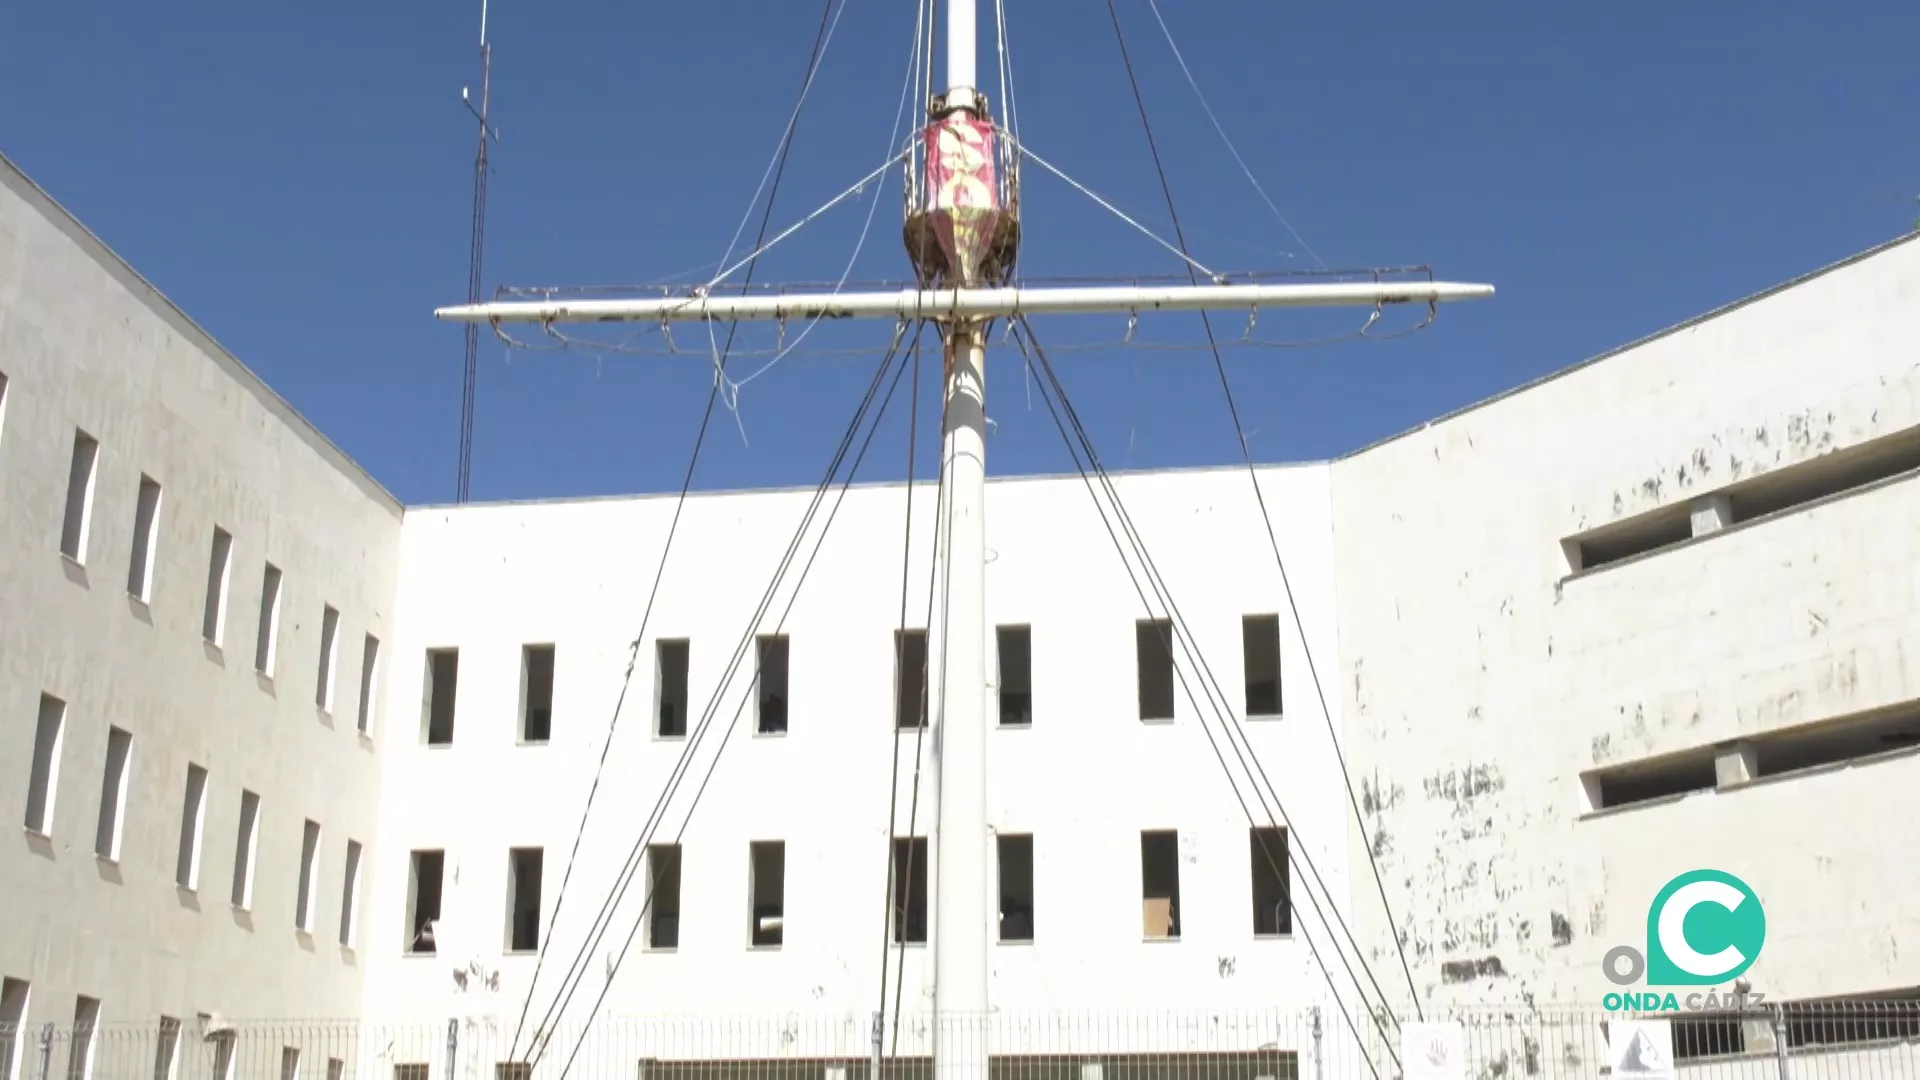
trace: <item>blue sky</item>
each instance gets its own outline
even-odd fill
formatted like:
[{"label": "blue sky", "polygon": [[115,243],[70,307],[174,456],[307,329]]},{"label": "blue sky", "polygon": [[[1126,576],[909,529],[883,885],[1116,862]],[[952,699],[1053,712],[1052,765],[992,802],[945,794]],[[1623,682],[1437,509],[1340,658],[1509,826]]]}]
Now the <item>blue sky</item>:
[{"label": "blue sky", "polygon": [[[1497,299],[1445,309],[1431,328],[1397,340],[1226,354],[1256,458],[1288,461],[1340,454],[1902,233],[1920,216],[1919,7],[1907,2],[1329,4],[1160,0],[1160,10],[1220,121],[1281,211],[1318,254],[1339,267],[1431,263],[1443,277],[1497,284]],[[477,82],[477,2],[341,0],[322,9],[222,0],[16,5],[0,38],[0,148],[406,502],[451,502],[454,491],[463,340],[430,310],[464,298],[474,130],[458,91]],[[494,0],[496,149],[486,277],[491,285],[645,282],[717,262],[745,211],[790,110],[822,9],[811,0],[706,0],[691,4]],[[482,349],[472,497],[489,500],[678,489],[712,373],[706,357],[513,352],[487,338]],[[1034,150],[1159,231],[1172,233],[1102,0],[1007,0],[1022,135]],[[866,356],[792,354],[743,389],[739,424],[723,413],[710,433],[695,485],[710,488],[816,483],[891,330],[869,323],[823,330],[808,343]],[[1120,0],[1120,11],[1188,237],[1202,262],[1244,270],[1311,266],[1214,134],[1144,0]],[[884,159],[912,37],[913,5],[902,0],[845,0],[774,214],[777,228],[806,214]],[[1142,467],[1234,462],[1239,454],[1208,353],[1102,348],[1055,359],[1108,465]],[[1026,171],[1026,274],[1175,274],[1176,259],[1036,167]],[[1063,444],[1008,349],[989,362],[993,473],[1067,469]],[[838,279],[867,220],[867,201],[847,204],[777,249],[756,272],[760,281]],[[902,276],[897,180],[887,180],[853,278]],[[1265,316],[1261,337],[1311,337],[1356,326],[1355,312]],[[863,478],[902,476],[908,406],[890,412]],[[1054,342],[1119,342],[1124,318],[1040,325]],[[1142,321],[1154,340],[1196,341],[1196,317]],[[932,436],[922,436],[921,475],[935,462]]]}]

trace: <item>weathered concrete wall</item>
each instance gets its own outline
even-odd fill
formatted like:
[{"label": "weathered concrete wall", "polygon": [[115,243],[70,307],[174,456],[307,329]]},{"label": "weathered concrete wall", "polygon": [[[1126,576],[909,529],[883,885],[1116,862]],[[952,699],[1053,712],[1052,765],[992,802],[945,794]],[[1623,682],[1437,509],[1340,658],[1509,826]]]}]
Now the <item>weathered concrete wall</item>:
[{"label": "weathered concrete wall", "polygon": [[[405,529],[401,627],[392,676],[367,1005],[372,1012],[507,1008],[517,1016],[536,958],[504,954],[509,847],[544,846],[543,920],[549,918],[675,502],[666,497],[409,512]],[[1035,836],[1035,942],[992,948],[992,1000],[1006,1010],[1266,1004],[1317,997],[1322,987],[1302,937],[1254,939],[1248,826],[1191,703],[1178,694],[1176,723],[1142,724],[1136,701],[1134,621],[1146,614],[1079,478],[994,481],[988,490],[988,613],[993,624],[1032,626],[1034,726],[989,731],[989,812],[993,828]],[[609,1014],[871,1011],[879,993],[892,723],[892,633],[901,621],[902,488],[852,490],[785,626],[791,641],[791,733],[756,738],[749,704],[686,834],[680,946],[671,954],[632,947],[605,1003]],[[698,496],[688,501],[534,1004],[538,1021],[683,749],[652,736],[656,639],[690,638],[694,717],[712,694],[811,492]],[[1119,477],[1122,497],[1236,715],[1243,707],[1241,615],[1287,610],[1247,473],[1231,469]],[[1290,617],[1282,617],[1284,716],[1243,726],[1333,895],[1344,897],[1346,828],[1331,751]],[[1264,469],[1262,478],[1307,631],[1324,666],[1333,648],[1325,469]],[[448,851],[447,919],[460,946],[433,958],[403,957],[409,849]],[[1140,830],[1178,829],[1183,940],[1142,942]],[[786,943],[775,951],[748,947],[748,843],[786,841]],[[555,722],[549,746],[516,745],[521,645],[542,641],[557,643]],[[461,649],[455,740],[446,748],[419,745],[426,648]],[[751,656],[732,682],[657,841],[674,834],[752,675]],[[588,957],[586,985],[567,1017],[581,1017],[638,916],[645,875],[614,916],[614,935]],[[934,491],[917,488],[908,623],[924,627]],[[449,968],[476,960],[500,977],[499,993],[458,999]],[[905,1008],[924,1008],[925,948],[908,947]],[[905,836],[914,760],[911,735],[902,752],[898,834]],[[923,787],[916,833],[927,836],[934,796]],[[769,631],[790,593],[783,589],[762,628]]]},{"label": "weathered concrete wall", "polygon": [[[1901,243],[1335,463],[1333,490],[1343,696],[1370,817],[1367,830],[1421,992],[1588,1003],[1609,990],[1599,965],[1612,945],[1645,946],[1646,909],[1660,885],[1682,871],[1712,866],[1744,877],[1767,905],[1769,944],[1747,978],[1777,999],[1920,985],[1920,919],[1903,899],[1920,885],[1920,865],[1896,847],[1898,811],[1920,776],[1912,756],[1584,817],[1581,772],[1920,697],[1920,666],[1908,645],[1920,629],[1920,552],[1912,525],[1920,511],[1920,480],[1904,479],[1638,559],[1570,576],[1562,538],[1920,423],[1920,243]],[[1358,916],[1372,928],[1382,974],[1398,967],[1364,863],[1355,867]]]},{"label": "weathered concrete wall", "polygon": [[[362,958],[336,944],[347,840],[374,847],[379,773],[372,748],[355,735],[363,635],[389,640],[401,528],[397,503],[3,158],[0,165],[0,590],[0,826],[0,975],[31,983],[29,1021],[72,1024],[77,994],[100,998],[102,1023],[191,1019],[200,1011],[239,1016],[353,1015],[360,1009]],[[41,694],[67,702],[50,836],[22,832]],[[132,734],[122,845],[117,863],[94,855],[109,727]],[[99,440],[89,539],[78,561],[60,552],[75,427]],[[197,892],[176,888],[176,860],[189,764],[208,770],[206,810]],[[142,474],[162,484],[150,601],[129,595],[136,501]],[[229,903],[243,787],[262,796],[251,911],[235,911]],[[254,672],[254,646],[265,562],[284,571],[276,674],[268,680]],[[233,536],[223,648],[202,641],[203,615],[215,526]],[[314,933],[297,933],[294,914],[305,820],[322,826]],[[322,606],[340,611],[335,703],[331,716],[316,707]]]}]

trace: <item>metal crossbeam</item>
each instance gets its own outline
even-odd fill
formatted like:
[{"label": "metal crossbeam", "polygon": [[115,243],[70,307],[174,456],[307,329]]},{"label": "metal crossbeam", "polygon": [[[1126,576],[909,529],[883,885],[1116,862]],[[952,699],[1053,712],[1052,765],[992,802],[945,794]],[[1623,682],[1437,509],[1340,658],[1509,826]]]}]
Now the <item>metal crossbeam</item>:
[{"label": "metal crossbeam", "polygon": [[1016,315],[1122,313],[1430,303],[1491,297],[1492,285],[1413,281],[1124,287],[990,288],[775,295],[506,301],[451,306],[435,310],[436,318],[457,322],[533,323],[676,322],[834,318],[1004,318]]}]

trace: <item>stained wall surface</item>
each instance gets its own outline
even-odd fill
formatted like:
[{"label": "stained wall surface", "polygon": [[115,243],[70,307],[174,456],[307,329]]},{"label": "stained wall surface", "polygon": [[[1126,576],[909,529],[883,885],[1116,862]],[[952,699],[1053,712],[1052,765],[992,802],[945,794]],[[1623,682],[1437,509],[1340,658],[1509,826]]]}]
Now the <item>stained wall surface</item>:
[{"label": "stained wall surface", "polygon": [[[1367,831],[1420,991],[1444,998],[1596,1002],[1611,989],[1599,965],[1612,946],[1647,947],[1647,908],[1664,882],[1693,869],[1719,869],[1745,880],[1766,905],[1767,944],[1746,978],[1778,999],[1899,990],[1920,985],[1920,919],[1906,899],[1920,883],[1920,864],[1901,845],[1899,820],[1920,775],[1911,705],[1920,695],[1920,593],[1915,432],[1920,410],[1920,242],[1889,246],[1333,464],[1341,664],[1340,693],[1366,791]],[[1821,768],[1783,739],[1888,708],[1886,723]],[[1395,955],[1380,901],[1355,900],[1385,962]],[[1672,545],[1594,567],[1595,560],[1653,542],[1635,531],[1666,530]],[[1634,775],[1666,796],[1612,807]]]}]

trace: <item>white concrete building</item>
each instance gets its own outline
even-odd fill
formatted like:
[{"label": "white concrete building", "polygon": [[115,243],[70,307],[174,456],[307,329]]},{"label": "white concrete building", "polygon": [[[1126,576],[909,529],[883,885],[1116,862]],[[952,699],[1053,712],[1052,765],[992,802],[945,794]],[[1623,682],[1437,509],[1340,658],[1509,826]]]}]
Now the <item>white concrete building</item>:
[{"label": "white concrete building", "polygon": [[[1349,457],[1258,471],[1299,613],[1296,626],[1244,468],[1128,474],[1115,482],[1192,640],[1168,663],[1081,477],[997,479],[988,489],[988,599],[1002,723],[989,733],[989,813],[999,855],[991,998],[1007,1015],[1083,1010],[1323,1013],[1327,1040],[1351,1042],[1334,1010],[1376,983],[1395,1010],[1469,1005],[1598,1004],[1609,947],[1646,944],[1646,905],[1676,873],[1711,866],[1747,879],[1767,905],[1768,946],[1746,977],[1777,1001],[1920,988],[1920,918],[1904,900],[1919,870],[1889,827],[1919,778],[1920,670],[1906,652],[1920,625],[1914,522],[1920,519],[1920,243],[1901,241]],[[395,1067],[438,1061],[447,1017],[495,1017],[470,1029],[505,1046],[531,993],[530,1025],[606,1016],[800,1015],[819,1022],[812,1056],[864,1058],[885,955],[908,1014],[927,1008],[928,850],[914,845],[904,894],[886,902],[888,837],[931,835],[933,746],[897,728],[895,637],[902,624],[902,485],[852,489],[789,611],[793,578],[753,617],[811,492],[732,492],[690,498],[645,633],[635,642],[674,505],[673,496],[405,509],[20,173],[0,158],[0,802],[24,829],[0,860],[0,1027],[226,1018],[361,1017],[410,1023],[416,1050],[380,1050]],[[920,488],[904,621],[925,630],[933,487]],[[798,1054],[777,1029],[749,1047],[601,1048],[616,1058]],[[1272,791],[1288,817],[1269,870],[1248,827]],[[1306,1051],[1305,1026],[1211,1042]],[[589,937],[624,866],[636,874],[602,942]],[[688,765],[647,849],[628,861],[686,752]],[[25,1039],[0,1046],[0,1080],[32,1076]],[[1333,949],[1350,926],[1368,966],[1351,977]],[[1360,1066],[1314,1041],[1314,1065],[1356,1077]],[[1334,750],[1337,732],[1365,822],[1356,822]],[[573,967],[580,993],[551,1010]]]}]

